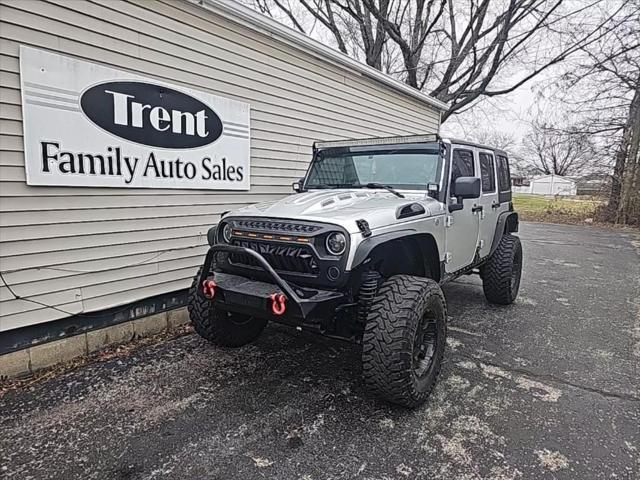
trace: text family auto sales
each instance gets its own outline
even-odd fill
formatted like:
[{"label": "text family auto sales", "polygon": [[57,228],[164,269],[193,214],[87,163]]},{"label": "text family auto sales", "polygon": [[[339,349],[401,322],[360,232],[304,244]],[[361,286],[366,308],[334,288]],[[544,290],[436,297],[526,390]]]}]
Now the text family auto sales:
[{"label": "text family auto sales", "polygon": [[97,175],[122,177],[126,184],[130,184],[136,177],[174,179],[187,179],[192,180],[197,177],[203,180],[243,181],[244,175],[243,167],[229,164],[226,157],[218,158],[205,157],[200,160],[199,164],[193,161],[183,160],[179,158],[171,159],[162,158],[160,153],[150,152],[146,158],[141,158],[125,154],[119,146],[108,146],[105,152],[75,152],[64,150],[60,143],[51,141],[41,141],[42,172],[47,173],[54,171],[61,174]]}]

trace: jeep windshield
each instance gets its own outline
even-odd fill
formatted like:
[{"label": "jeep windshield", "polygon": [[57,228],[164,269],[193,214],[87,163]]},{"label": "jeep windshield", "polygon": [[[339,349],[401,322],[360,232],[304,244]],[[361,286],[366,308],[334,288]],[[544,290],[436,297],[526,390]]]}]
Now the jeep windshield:
[{"label": "jeep windshield", "polygon": [[368,185],[377,184],[403,190],[426,190],[429,183],[439,184],[440,179],[441,159],[438,143],[413,149],[366,149],[330,149],[318,152],[311,165],[304,186],[309,189],[350,188],[369,188]]}]

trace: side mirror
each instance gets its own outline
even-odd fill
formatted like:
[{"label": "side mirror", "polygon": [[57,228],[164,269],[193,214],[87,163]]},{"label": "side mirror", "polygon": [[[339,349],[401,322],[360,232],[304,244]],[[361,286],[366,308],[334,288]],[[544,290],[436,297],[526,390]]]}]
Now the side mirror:
[{"label": "side mirror", "polygon": [[459,199],[466,199],[479,198],[481,193],[481,182],[479,178],[475,177],[467,177],[463,176],[459,177],[455,180],[453,191],[453,195]]},{"label": "side mirror", "polygon": [[292,183],[292,187],[295,192],[299,193],[303,191],[303,183],[304,179],[303,178],[298,181]]}]

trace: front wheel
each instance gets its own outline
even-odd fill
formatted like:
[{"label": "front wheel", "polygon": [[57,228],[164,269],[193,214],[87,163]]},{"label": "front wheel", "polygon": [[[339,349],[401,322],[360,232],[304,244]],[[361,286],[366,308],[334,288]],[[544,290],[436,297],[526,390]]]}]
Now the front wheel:
[{"label": "front wheel", "polygon": [[204,296],[198,283],[200,275],[199,270],[194,279],[189,292],[188,307],[189,316],[196,332],[202,337],[214,344],[226,347],[240,347],[256,339],[268,323],[267,319],[225,311],[215,307],[210,300]]},{"label": "front wheel", "polygon": [[481,274],[483,281],[483,288],[486,299],[491,303],[505,305],[511,304],[517,297],[520,285],[522,265],[522,247],[519,237],[509,234],[505,234],[501,239],[497,248],[488,261],[481,269]]},{"label": "front wheel", "polygon": [[374,300],[368,316],[363,337],[363,374],[365,383],[370,390],[390,402],[410,408],[418,406],[427,399],[434,385],[440,370],[446,342],[446,324],[447,314],[444,296],[438,284],[430,279],[405,275],[398,275],[390,278],[383,283]]}]

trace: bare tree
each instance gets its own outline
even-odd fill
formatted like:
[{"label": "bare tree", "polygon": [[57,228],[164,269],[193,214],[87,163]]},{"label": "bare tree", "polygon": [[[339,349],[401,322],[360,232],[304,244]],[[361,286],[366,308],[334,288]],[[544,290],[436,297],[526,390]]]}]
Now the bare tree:
[{"label": "bare tree", "polygon": [[[594,8],[606,0],[591,0],[587,3],[567,0],[407,0],[299,0],[308,13],[322,22],[334,36],[338,46],[343,52],[345,16],[360,26],[360,39],[369,65],[379,68],[386,63],[382,57],[387,36],[393,42],[395,53],[402,57],[403,67],[400,71],[391,72],[400,76],[411,86],[428,92],[433,96],[449,104],[449,109],[443,116],[443,121],[452,114],[461,112],[482,97],[500,96],[513,91],[552,66],[556,65],[600,40],[618,24],[617,19],[621,12],[621,6],[612,9],[603,16],[592,15]],[[280,0],[255,0],[260,3],[271,1],[291,18],[293,11]],[[585,28],[584,18],[598,18]]]},{"label": "bare tree", "polygon": [[485,145],[505,151],[510,153],[515,150],[517,144],[516,140],[512,134],[507,132],[503,132],[488,128],[477,128],[468,134],[468,136],[471,140],[483,145]]},{"label": "bare tree", "polygon": [[446,5],[448,0],[418,0],[403,2],[397,2],[366,0],[362,0],[365,7],[376,19],[400,50],[404,63],[407,84],[419,89],[423,89],[430,76],[431,70],[429,63],[424,68],[421,74],[420,69],[424,49],[432,35],[438,35]]},{"label": "bare tree", "polygon": [[616,208],[616,222],[640,225],[640,76],[637,81],[635,93],[629,109],[629,116],[623,132],[623,137],[616,156],[616,170],[614,174],[614,181],[618,184],[620,191],[619,197],[612,193],[610,200],[610,208]]},{"label": "bare tree", "polygon": [[[284,12],[294,28],[304,34],[306,34],[305,30],[299,22],[295,13],[289,2],[285,3],[281,0],[253,0],[254,7],[262,13],[271,17],[273,17],[272,5],[276,7],[280,11]],[[347,53],[345,49],[342,53]]]},{"label": "bare tree", "polygon": [[617,24],[596,42],[582,47],[580,54],[567,66],[567,70],[560,79],[560,100],[569,106],[571,113],[582,118],[579,134],[588,134],[599,145],[603,158],[612,158],[614,162],[612,183],[609,201],[603,218],[622,223],[640,224],[640,157],[638,145],[640,141],[640,2],[623,2],[621,13],[616,19]]},{"label": "bare tree", "polygon": [[597,165],[596,151],[589,135],[584,133],[579,133],[566,128],[561,121],[559,126],[541,115],[531,123],[530,132],[524,137],[522,155],[525,162],[529,164],[541,174],[552,174],[561,176],[572,175],[583,175],[587,173],[593,173]]},{"label": "bare tree", "polygon": [[[363,7],[361,0],[348,0],[343,2],[336,0],[298,0],[297,6],[323,25],[332,35],[335,39],[337,48],[345,54],[353,54],[361,51],[367,64],[379,70],[383,70],[383,57],[384,49],[387,39],[387,34],[381,23],[377,22],[369,10]],[[274,8],[283,13],[288,21],[299,31],[306,33],[298,17],[298,9],[296,9],[296,3],[292,4],[283,0],[253,0],[255,7],[264,14],[274,17]],[[389,0],[379,0],[383,8],[387,8]],[[352,48],[353,52],[349,52],[347,38]]]},{"label": "bare tree", "polygon": [[[382,59],[383,49],[387,39],[387,35],[383,25],[375,20],[370,11],[363,7],[361,0],[351,0],[344,2],[335,1],[345,13],[358,25],[367,64],[379,70],[382,70]],[[379,0],[384,9],[388,8],[389,0]]]}]

